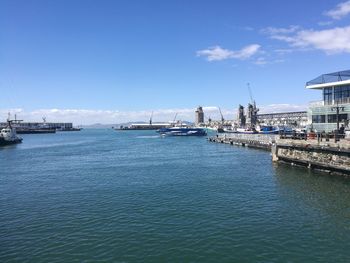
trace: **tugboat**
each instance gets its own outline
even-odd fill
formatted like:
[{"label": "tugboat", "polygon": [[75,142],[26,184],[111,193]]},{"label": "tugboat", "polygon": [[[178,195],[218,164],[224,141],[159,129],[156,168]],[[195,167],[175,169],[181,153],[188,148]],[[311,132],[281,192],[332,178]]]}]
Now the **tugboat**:
[{"label": "tugboat", "polygon": [[17,136],[16,131],[16,129],[12,127],[12,120],[7,119],[9,120],[7,120],[8,125],[0,131],[0,146],[12,145],[13,144],[21,143],[23,139]]}]

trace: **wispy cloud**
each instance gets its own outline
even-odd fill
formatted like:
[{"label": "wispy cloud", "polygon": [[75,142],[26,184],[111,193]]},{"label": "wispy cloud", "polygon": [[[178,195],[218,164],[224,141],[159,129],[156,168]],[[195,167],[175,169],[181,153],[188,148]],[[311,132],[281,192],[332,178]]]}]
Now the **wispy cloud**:
[{"label": "wispy cloud", "polygon": [[333,21],[321,21],[317,23],[319,26],[328,26],[333,24]]},{"label": "wispy cloud", "polygon": [[350,1],[346,1],[346,2],[339,3],[336,7],[329,11],[325,12],[325,15],[330,17],[333,19],[337,20],[341,19],[349,14],[350,14]]},{"label": "wispy cloud", "polygon": [[265,32],[269,32],[271,38],[274,39],[289,43],[291,47],[302,49],[308,48],[322,50],[328,54],[343,53],[350,53],[350,26],[345,27],[338,27],[330,29],[322,30],[304,30],[300,29],[297,31],[285,31],[286,33],[282,30],[275,30],[263,31]]},{"label": "wispy cloud", "polygon": [[271,35],[288,34],[293,33],[300,29],[300,26],[294,25],[292,25],[286,28],[272,27],[270,27],[264,28],[259,31],[262,33]]},{"label": "wispy cloud", "polygon": [[281,63],[285,61],[284,59],[273,59],[269,57],[268,58],[264,57],[258,57],[253,63],[257,65],[262,66],[269,64],[272,64]]},{"label": "wispy cloud", "polygon": [[254,63],[254,64],[259,65],[264,65],[268,64],[268,62],[265,58],[261,57],[260,57],[256,59]]},{"label": "wispy cloud", "polygon": [[257,53],[261,47],[261,46],[257,44],[254,44],[243,47],[242,49],[235,51],[227,49],[221,48],[220,46],[208,47],[210,48],[204,50],[200,50],[196,52],[197,56],[201,57],[205,57],[209,61],[218,61],[222,60],[231,59],[231,58],[243,60],[247,59],[251,57]]},{"label": "wispy cloud", "polygon": [[277,49],[273,50],[274,52],[281,55],[288,54],[293,52],[293,49],[289,48],[279,48],[281,49]]}]

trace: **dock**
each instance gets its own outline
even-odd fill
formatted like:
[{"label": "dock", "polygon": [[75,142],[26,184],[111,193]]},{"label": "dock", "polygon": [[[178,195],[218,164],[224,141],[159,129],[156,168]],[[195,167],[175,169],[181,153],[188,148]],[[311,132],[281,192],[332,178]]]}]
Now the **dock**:
[{"label": "dock", "polygon": [[304,140],[277,139],[275,143],[272,147],[272,158],[274,162],[285,162],[294,165],[298,165],[305,166],[309,168],[328,172],[341,174],[349,176],[350,174],[350,141],[343,139],[338,142],[324,141],[321,142],[314,139],[303,141]]},{"label": "dock", "polygon": [[310,169],[321,170],[333,174],[339,174],[347,176],[350,176],[350,140],[342,139],[337,142],[305,138],[305,140],[288,138],[279,135],[249,134],[224,134],[208,138],[208,142],[213,142],[262,149],[272,152],[272,162],[280,162],[287,163],[294,165],[304,166]]},{"label": "dock", "polygon": [[272,148],[273,143],[275,142],[278,135],[273,134],[269,135],[261,134],[247,134],[229,133],[225,133],[227,134],[222,134],[207,138],[209,142],[223,143],[226,144],[242,146],[252,148],[256,148],[270,151]]}]

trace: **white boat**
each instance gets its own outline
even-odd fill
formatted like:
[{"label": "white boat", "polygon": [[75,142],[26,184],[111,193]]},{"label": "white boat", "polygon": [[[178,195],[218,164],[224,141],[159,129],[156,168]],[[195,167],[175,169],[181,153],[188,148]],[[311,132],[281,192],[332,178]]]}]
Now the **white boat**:
[{"label": "white boat", "polygon": [[12,127],[11,122],[12,121],[8,120],[8,126],[0,131],[0,146],[4,146],[14,144],[20,143],[22,142],[22,138],[18,137],[16,133],[16,129]]},{"label": "white boat", "polygon": [[238,128],[236,129],[237,133],[249,134],[253,134],[257,133],[257,131],[253,129],[252,131],[252,129]]},{"label": "white boat", "polygon": [[205,136],[207,135],[206,130],[202,128],[188,127],[172,127],[170,128],[163,128],[158,130],[157,132],[161,134],[163,136]]}]

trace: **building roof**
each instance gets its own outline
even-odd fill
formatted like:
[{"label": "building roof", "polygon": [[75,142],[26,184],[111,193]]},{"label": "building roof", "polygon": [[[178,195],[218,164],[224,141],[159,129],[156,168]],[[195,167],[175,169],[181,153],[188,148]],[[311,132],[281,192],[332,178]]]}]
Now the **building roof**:
[{"label": "building roof", "polygon": [[340,85],[349,84],[350,82],[350,70],[347,70],[343,71],[335,72],[331,73],[323,74],[316,78],[306,83],[306,88],[315,88],[315,89],[329,86]]}]

